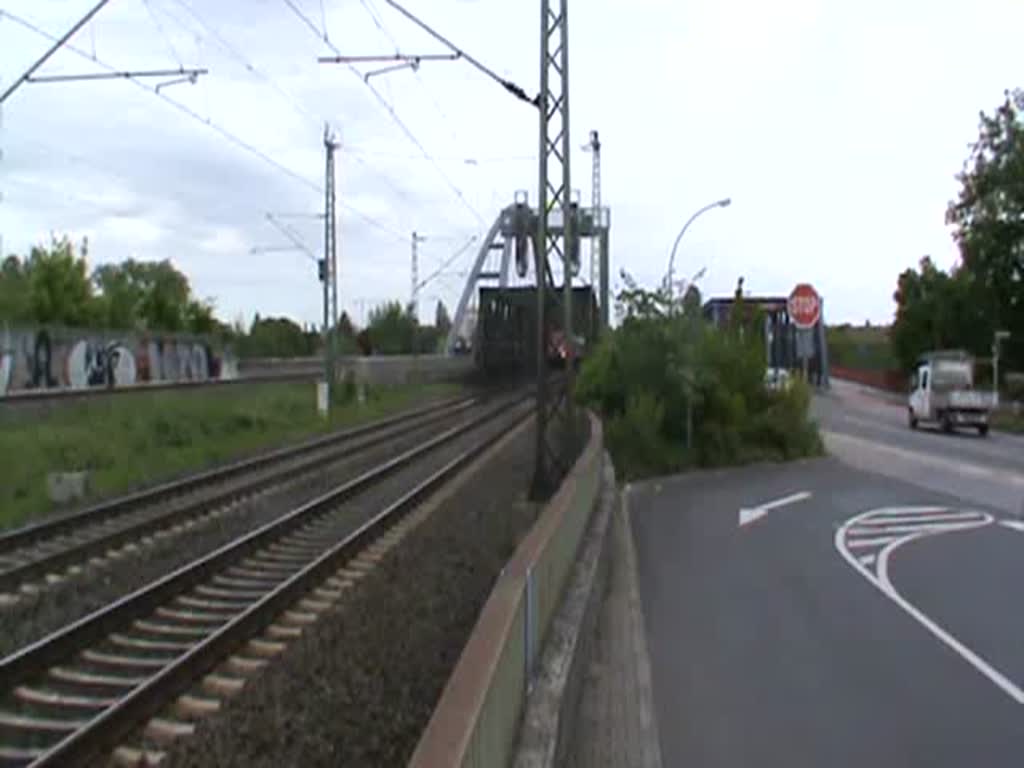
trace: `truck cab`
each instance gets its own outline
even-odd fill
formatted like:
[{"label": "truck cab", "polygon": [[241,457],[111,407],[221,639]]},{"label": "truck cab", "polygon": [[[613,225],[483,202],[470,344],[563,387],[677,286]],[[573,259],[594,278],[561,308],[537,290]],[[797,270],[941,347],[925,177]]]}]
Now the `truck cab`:
[{"label": "truck cab", "polygon": [[993,404],[991,396],[974,388],[974,360],[964,352],[937,352],[922,356],[911,379],[911,388],[908,401],[908,422],[911,429],[916,429],[920,422],[931,422],[937,424],[947,433],[959,427],[975,428],[983,436],[988,435],[989,417]]}]

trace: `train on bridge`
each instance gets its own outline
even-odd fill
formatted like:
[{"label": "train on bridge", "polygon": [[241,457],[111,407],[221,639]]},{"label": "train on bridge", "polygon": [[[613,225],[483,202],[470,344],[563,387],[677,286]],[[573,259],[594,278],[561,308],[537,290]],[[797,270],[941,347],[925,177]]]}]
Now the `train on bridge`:
[{"label": "train on bridge", "polygon": [[[536,371],[538,334],[537,325],[537,294],[534,286],[480,287],[479,292],[478,314],[473,346],[475,362],[479,370],[489,377],[507,378],[531,373]],[[600,315],[595,294],[589,285],[572,288],[573,341],[577,356],[582,356],[595,341],[600,327]],[[564,327],[563,289],[546,291],[546,343],[548,364],[554,367],[564,365],[567,352],[567,340]]]}]

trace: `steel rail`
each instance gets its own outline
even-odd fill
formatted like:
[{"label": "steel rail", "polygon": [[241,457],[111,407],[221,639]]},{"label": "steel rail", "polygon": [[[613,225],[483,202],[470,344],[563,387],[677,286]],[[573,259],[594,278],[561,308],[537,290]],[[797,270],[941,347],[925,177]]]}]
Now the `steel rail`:
[{"label": "steel rail", "polygon": [[[111,750],[252,637],[270,626],[277,617],[379,536],[498,438],[492,433],[484,436],[393,502],[339,539],[327,540],[324,550],[312,555],[281,582],[269,587],[234,615],[165,664],[156,669],[99,712],[51,746],[33,750],[32,767],[91,765],[103,753]],[[484,425],[513,412],[514,416],[499,426],[502,436],[531,416],[529,410],[517,410],[529,397],[520,394],[398,456],[248,534],[18,652],[0,660],[0,693],[8,692],[99,643],[129,623],[141,619],[256,552],[263,550],[316,520],[330,520],[330,513],[343,503],[380,484],[404,467]]]},{"label": "steel rail", "polygon": [[[174,507],[111,530],[104,530],[104,523],[110,520],[123,520],[126,515],[85,521],[84,527],[67,535],[72,538],[67,546],[26,559],[13,566],[0,570],[0,593],[13,592],[21,585],[64,570],[68,567],[175,525],[183,521],[203,516],[238,499],[248,497],[259,491],[285,483],[299,476],[350,456],[360,451],[380,445],[444,419],[473,405],[479,398],[468,399],[402,419],[396,430],[386,431],[397,425],[377,426],[367,439],[359,440],[365,433],[343,439],[338,438],[322,446],[325,452],[311,456],[297,464],[286,462],[311,452],[305,445],[300,452],[278,459],[282,464],[251,480],[196,499],[182,506]],[[15,550],[14,555],[6,555],[9,560],[23,550]],[[265,469],[265,462],[256,469]],[[76,534],[83,537],[74,540]]]},{"label": "steel rail", "polygon": [[262,469],[282,461],[295,458],[334,444],[351,440],[466,402],[473,402],[474,396],[448,399],[360,426],[332,433],[306,441],[297,445],[276,449],[260,455],[199,472],[122,496],[95,504],[70,514],[52,518],[0,533],[0,557],[17,549],[76,530],[85,524],[95,524],[206,486],[222,483],[230,479]]}]

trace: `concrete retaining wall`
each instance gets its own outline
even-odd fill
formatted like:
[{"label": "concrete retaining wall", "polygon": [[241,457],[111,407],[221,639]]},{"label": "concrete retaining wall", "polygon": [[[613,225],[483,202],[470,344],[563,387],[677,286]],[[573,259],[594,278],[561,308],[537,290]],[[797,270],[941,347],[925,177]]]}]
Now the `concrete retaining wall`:
[{"label": "concrete retaining wall", "polygon": [[603,436],[600,421],[591,416],[591,437],[585,449],[555,497],[549,502],[497,581],[410,762],[410,768],[434,768],[454,766],[465,768],[502,768],[510,764],[516,752],[517,737],[531,678],[577,556],[581,539],[599,499],[603,462]]},{"label": "concrete retaining wall", "polygon": [[343,375],[351,371],[357,381],[380,386],[391,386],[412,383],[428,383],[457,380],[468,376],[473,370],[473,359],[462,356],[425,355],[421,356],[373,356],[342,358],[339,368]]},{"label": "concrete retaining wall", "polygon": [[[390,386],[419,382],[425,383],[463,379],[473,372],[473,358],[462,356],[426,355],[416,356],[344,356],[338,359],[337,372],[339,380],[350,373],[356,381],[373,385]],[[320,375],[324,365],[323,359],[318,357],[298,358],[265,358],[245,360],[238,366],[242,376],[287,372],[302,372],[314,377]]]}]

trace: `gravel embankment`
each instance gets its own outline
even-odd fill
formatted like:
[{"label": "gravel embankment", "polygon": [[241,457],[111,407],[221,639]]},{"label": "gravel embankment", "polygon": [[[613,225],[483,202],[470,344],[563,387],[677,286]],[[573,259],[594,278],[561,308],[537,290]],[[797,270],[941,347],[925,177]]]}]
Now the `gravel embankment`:
[{"label": "gravel embankment", "polygon": [[533,435],[530,429],[520,433],[484,470],[473,475],[351,591],[341,598],[335,609],[310,628],[216,716],[200,721],[195,737],[184,740],[162,765],[168,768],[222,766],[287,767],[400,766],[407,762],[498,574],[535,518],[537,506],[527,500],[532,471]]},{"label": "gravel embankment", "polygon": [[[282,515],[294,507],[311,499],[435,435],[444,428],[435,424],[406,435],[386,445],[373,447],[285,486],[241,502],[223,514],[202,519],[193,527],[107,561],[101,566],[86,566],[86,571],[47,588],[35,596],[23,595],[15,605],[0,607],[0,622],[5,630],[0,635],[0,658],[133,591],[185,564],[212,551],[245,533]],[[480,411],[474,407],[463,413],[463,417]]]}]

